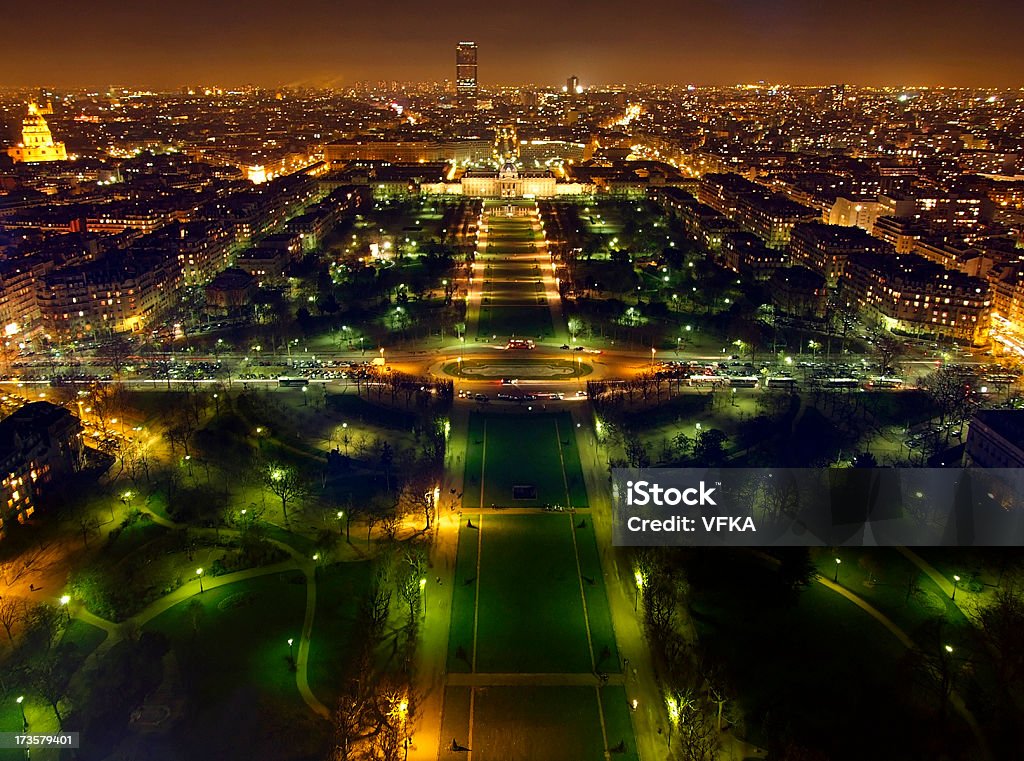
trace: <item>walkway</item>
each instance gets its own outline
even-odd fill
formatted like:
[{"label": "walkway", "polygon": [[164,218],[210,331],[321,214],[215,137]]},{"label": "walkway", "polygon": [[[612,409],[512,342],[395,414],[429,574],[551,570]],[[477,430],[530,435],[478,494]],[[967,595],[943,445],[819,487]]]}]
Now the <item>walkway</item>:
[{"label": "walkway", "polygon": [[[224,586],[264,576],[300,570],[305,578],[306,597],[305,612],[296,658],[296,686],[306,705],[320,717],[329,720],[332,712],[314,695],[308,684],[308,657],[317,601],[316,564],[311,558],[307,558],[285,542],[269,539],[274,544],[288,553],[291,559],[267,566],[256,567],[217,576],[204,576],[202,582],[203,593]],[[76,606],[70,615],[107,632],[105,638],[83,665],[83,670],[121,641],[125,632],[140,629],[153,619],[178,604],[202,593],[198,580],[187,582],[122,622],[113,622],[93,614],[83,606]],[[185,526],[151,510],[146,504],[140,507],[155,523],[171,530],[183,530]],[[198,529],[198,533],[212,533],[241,534],[237,529],[222,528],[218,529]]]}]

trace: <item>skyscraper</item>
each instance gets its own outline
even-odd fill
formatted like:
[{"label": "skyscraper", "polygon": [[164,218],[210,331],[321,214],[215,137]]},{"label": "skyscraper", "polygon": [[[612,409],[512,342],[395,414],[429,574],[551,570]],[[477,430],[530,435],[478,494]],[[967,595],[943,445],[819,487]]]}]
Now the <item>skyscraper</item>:
[{"label": "skyscraper", "polygon": [[478,86],[477,69],[477,57],[478,49],[475,42],[459,42],[456,49],[456,94],[463,97],[476,97]]}]

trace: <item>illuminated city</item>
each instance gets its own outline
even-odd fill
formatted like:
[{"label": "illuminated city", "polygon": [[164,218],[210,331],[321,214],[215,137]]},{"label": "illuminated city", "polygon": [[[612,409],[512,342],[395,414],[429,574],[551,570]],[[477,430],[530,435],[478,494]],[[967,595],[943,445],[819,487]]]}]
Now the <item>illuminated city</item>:
[{"label": "illuminated city", "polygon": [[0,60],[0,540],[0,759],[328,761],[988,761],[1024,758],[1024,493],[1024,140],[1023,10],[1002,2],[846,13],[806,3],[624,6],[601,0],[580,9],[394,6],[282,8],[266,2],[201,5],[190,0],[161,9],[71,9],[39,40],[33,7],[5,14],[11,44]]}]

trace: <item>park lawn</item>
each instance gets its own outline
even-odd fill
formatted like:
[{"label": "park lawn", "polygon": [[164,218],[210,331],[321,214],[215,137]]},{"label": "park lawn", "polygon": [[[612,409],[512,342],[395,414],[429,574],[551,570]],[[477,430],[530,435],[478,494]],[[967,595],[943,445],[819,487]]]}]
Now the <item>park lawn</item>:
[{"label": "park lawn", "polygon": [[410,431],[415,423],[415,415],[407,411],[386,406],[374,404],[352,393],[328,393],[326,399],[326,405],[333,412],[341,415],[344,420],[355,421],[371,426],[394,430]]},{"label": "park lawn", "polygon": [[[843,548],[835,554],[843,560],[839,568],[838,581],[882,612],[912,637],[936,617],[941,617],[946,623],[948,637],[955,642],[970,635],[971,623],[953,601],[929,577],[895,549],[879,547],[865,548]],[[820,574],[831,579],[836,577],[833,553],[823,551],[815,561]],[[971,593],[962,588],[958,592],[957,603]],[[908,587],[915,582],[917,586],[908,597]]]},{"label": "park lawn", "polygon": [[[476,670],[480,672],[557,673],[589,672],[593,670],[582,604],[579,576],[573,551],[570,516],[540,514],[527,516],[483,516],[478,525],[481,532],[480,587],[477,616]],[[462,527],[463,532],[475,530]]]},{"label": "park lawn", "polygon": [[334,705],[346,679],[353,675],[351,657],[358,651],[354,644],[361,634],[355,629],[359,607],[370,585],[373,573],[372,563],[365,562],[336,564],[319,570],[317,580],[317,604],[308,657],[308,681],[313,693],[327,705]]},{"label": "park lawn", "polygon": [[[294,672],[289,667],[287,638],[298,638],[301,632],[305,605],[305,586],[303,574],[296,571],[259,577],[215,588],[177,604],[148,623],[145,628],[166,635],[180,660],[183,673],[194,680],[192,698],[203,705],[227,702],[236,686],[243,685],[285,702],[301,700],[296,688]],[[193,632],[188,603],[197,598],[203,605],[197,631]]]},{"label": "park lawn", "polygon": [[601,703],[603,710],[608,744],[609,748],[617,748],[621,743],[624,747],[624,751],[613,755],[617,761],[637,761],[639,757],[633,731],[631,712],[625,687],[618,686],[602,687],[601,694]]},{"label": "park lawn", "polygon": [[585,687],[492,687],[477,689],[475,696],[472,747],[474,761],[564,761],[570,757],[575,761],[600,761],[606,757],[595,688]]},{"label": "park lawn", "polygon": [[482,414],[470,414],[467,432],[466,461],[464,476],[464,487],[462,504],[469,509],[477,509],[481,504],[481,475],[483,471],[484,455],[483,441],[484,423],[485,418]]},{"label": "park lawn", "polygon": [[83,621],[76,619],[72,619],[69,626],[65,628],[61,639],[62,643],[74,643],[77,649],[79,657],[83,659],[89,656],[106,638],[106,632],[99,628]]},{"label": "park lawn", "polygon": [[584,508],[588,506],[588,502],[580,455],[571,414],[562,412],[555,419],[556,433],[560,443],[562,462],[569,493],[569,499],[568,504],[573,507]]},{"label": "park lawn", "polygon": [[543,337],[553,334],[553,328],[550,310],[546,303],[534,306],[518,305],[502,306],[500,300],[492,299],[491,304],[481,306],[478,327],[478,334],[485,337],[490,336],[506,337],[510,336],[531,337]]},{"label": "park lawn", "polygon": [[471,697],[472,689],[468,687],[445,687],[444,702],[440,740],[439,757],[443,759],[454,758],[451,748],[453,739],[461,746],[469,746],[469,734]]},{"label": "park lawn", "polygon": [[470,672],[471,666],[476,598],[476,586],[479,531],[467,528],[466,521],[473,520],[478,527],[481,519],[479,515],[464,514],[464,522],[459,534],[455,574],[452,593],[452,609],[448,642],[448,672]]},{"label": "park lawn", "polygon": [[[532,415],[528,416],[482,415],[473,413],[470,418],[468,450],[465,477],[466,488],[463,504],[470,508],[480,506],[519,507],[543,506],[547,504],[586,507],[586,494],[571,416],[567,413]],[[536,497],[532,499],[514,499],[513,486],[530,485],[536,487]]]},{"label": "park lawn", "polygon": [[[612,673],[621,672],[620,663],[603,574],[593,529],[593,522],[590,516],[577,516],[573,520],[577,552],[587,608],[588,619],[597,671]],[[606,647],[608,655],[601,657]]]},{"label": "park lawn", "polygon": [[[879,738],[885,737],[890,758],[915,758],[912,748],[925,746],[928,724],[922,720],[920,705],[906,694],[910,689],[903,666],[907,651],[888,630],[848,600],[816,583],[801,592],[794,606],[765,605],[765,571],[746,566],[746,578],[728,577],[733,583],[696,603],[692,609],[699,635],[713,658],[724,660],[731,675],[746,717],[763,717],[770,712],[782,721],[792,721],[794,740],[839,759],[872,758]],[[872,715],[875,729],[863,736],[846,733],[850,716]],[[764,745],[764,737],[760,721],[748,721],[748,741]]]},{"label": "park lawn", "polygon": [[171,740],[181,757],[231,759],[253,761],[325,757],[330,739],[330,726],[310,712],[297,691],[295,674],[288,663],[288,637],[298,638],[302,627],[306,593],[303,575],[298,572],[287,572],[243,581],[206,591],[199,599],[203,606],[197,633],[193,632],[187,601],[178,604],[146,624],[146,629],[167,635],[177,662],[186,701],[184,712],[188,719],[188,732],[174,732]]}]

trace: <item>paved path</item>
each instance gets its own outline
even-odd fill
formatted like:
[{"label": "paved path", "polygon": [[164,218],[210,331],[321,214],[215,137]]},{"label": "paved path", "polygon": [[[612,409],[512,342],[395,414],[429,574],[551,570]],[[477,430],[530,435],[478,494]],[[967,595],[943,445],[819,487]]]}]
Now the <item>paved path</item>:
[{"label": "paved path", "polygon": [[[248,569],[218,576],[204,576],[202,583],[203,593],[213,589],[259,577],[299,570],[305,577],[306,597],[305,614],[296,657],[296,683],[298,691],[309,708],[320,717],[330,720],[331,712],[310,689],[308,681],[308,658],[317,601],[316,566],[312,560],[303,556],[286,542],[270,539],[271,542],[288,553],[291,558],[275,564]],[[83,666],[91,665],[121,640],[125,632],[142,627],[160,614],[200,593],[199,579],[185,583],[121,623],[111,622],[92,613],[83,606],[76,606],[71,613],[74,617],[103,630],[107,635]],[[186,526],[175,522],[143,505],[139,508],[159,525],[172,530],[181,530]],[[222,528],[217,530],[222,533],[239,533],[237,529]],[[200,532],[214,533],[215,529],[199,529]]]}]

